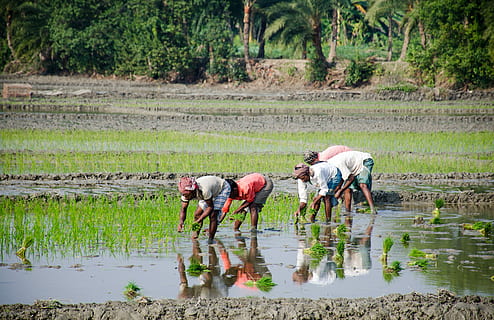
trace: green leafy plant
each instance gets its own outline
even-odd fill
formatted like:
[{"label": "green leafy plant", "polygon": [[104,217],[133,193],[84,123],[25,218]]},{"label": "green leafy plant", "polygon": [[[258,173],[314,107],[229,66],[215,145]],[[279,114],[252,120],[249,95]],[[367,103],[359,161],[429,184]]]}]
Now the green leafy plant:
[{"label": "green leafy plant", "polygon": [[328,68],[327,67],[326,62],[319,59],[310,59],[308,63],[307,61],[306,68],[306,76],[305,74],[306,79],[310,82],[321,82],[325,81],[328,72]]},{"label": "green leafy plant", "polygon": [[314,242],[310,248],[308,248],[304,249],[304,253],[309,255],[313,258],[317,260],[321,260],[327,253],[328,255],[328,250],[318,241],[314,241]]},{"label": "green leafy plant", "polygon": [[273,287],[277,285],[277,284],[272,281],[271,277],[265,276],[263,276],[263,277],[256,281],[252,280],[249,280],[244,283],[246,286],[255,287],[262,291],[266,292],[270,291]]},{"label": "green leafy plant", "polygon": [[369,81],[373,74],[375,68],[373,63],[365,60],[351,60],[349,65],[345,71],[346,76],[345,79],[345,84],[351,86],[357,86],[364,83]]},{"label": "green leafy plant", "polygon": [[440,213],[440,209],[444,206],[444,200],[440,198],[441,199],[437,199],[434,201],[435,207],[436,208],[432,211],[433,217],[439,217]]},{"label": "green leafy plant", "polygon": [[335,230],[334,232],[339,239],[346,239],[347,237],[348,228],[347,228],[345,224],[340,224]]},{"label": "green leafy plant", "polygon": [[464,224],[463,227],[466,230],[476,230],[480,232],[481,234],[485,236],[491,233],[492,231],[492,224],[491,222],[487,222],[479,221],[480,222],[476,222],[473,224]]},{"label": "green leafy plant", "polygon": [[196,222],[193,222],[191,226],[191,230],[195,232],[199,232],[201,229],[201,224]]},{"label": "green leafy plant", "polygon": [[210,271],[206,265],[196,262],[191,262],[190,266],[188,267],[186,272],[190,275],[196,277],[200,275],[201,273],[206,272],[210,272]]},{"label": "green leafy plant", "polygon": [[311,230],[313,239],[318,240],[319,240],[320,234],[320,230],[321,228],[319,224],[315,223],[311,225]]},{"label": "green leafy plant", "polygon": [[418,267],[423,270],[426,270],[429,265],[429,260],[427,259],[419,259],[417,260],[411,261],[407,264],[410,266],[414,266]]},{"label": "green leafy plant", "polygon": [[23,239],[23,240],[21,248],[18,251],[17,249],[16,255],[24,261],[26,259],[25,257],[25,253],[28,248],[34,243],[34,239],[30,237],[27,237]]},{"label": "green leafy plant", "polygon": [[338,267],[341,267],[343,264],[344,258],[345,240],[341,239],[340,239],[337,244],[336,248],[336,252],[334,256],[333,257],[333,261],[335,261]]},{"label": "green leafy plant", "polygon": [[380,258],[383,265],[387,265],[388,254],[392,247],[394,243],[394,242],[391,237],[387,236],[383,241],[383,243],[382,254]]},{"label": "green leafy plant", "polygon": [[437,257],[435,254],[431,253],[427,253],[423,251],[416,248],[412,248],[409,253],[409,257],[416,258],[424,258],[433,260],[437,258]]},{"label": "green leafy plant", "polygon": [[136,283],[130,281],[130,282],[125,286],[124,295],[132,299],[138,296],[141,289]]},{"label": "green leafy plant", "polygon": [[244,211],[234,214],[232,214],[230,219],[240,221],[244,221],[246,217],[246,212]]},{"label": "green leafy plant", "polygon": [[408,244],[409,240],[410,242],[410,237],[409,233],[405,233],[403,234],[402,235],[400,241],[404,244]]}]

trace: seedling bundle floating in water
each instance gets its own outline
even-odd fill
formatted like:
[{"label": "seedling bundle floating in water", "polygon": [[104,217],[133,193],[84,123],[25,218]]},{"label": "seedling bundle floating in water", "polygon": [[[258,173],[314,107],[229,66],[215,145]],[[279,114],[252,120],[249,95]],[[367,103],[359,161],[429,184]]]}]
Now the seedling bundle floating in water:
[{"label": "seedling bundle floating in water", "polygon": [[125,289],[124,294],[127,298],[132,299],[136,298],[138,296],[141,289],[141,288],[137,286],[138,285],[133,282],[130,282],[126,285]]},{"label": "seedling bundle floating in water", "polygon": [[480,221],[473,224],[469,224],[467,223],[463,225],[463,228],[466,230],[476,230],[480,232],[484,237],[492,232],[492,223],[490,222],[484,222]]},{"label": "seedling bundle floating in water", "polygon": [[200,273],[206,272],[210,272],[210,271],[206,265],[196,262],[191,262],[191,263],[187,270],[187,274],[191,275],[192,276],[197,277],[202,274]]},{"label": "seedling bundle floating in water", "polygon": [[385,238],[383,242],[383,252],[381,256],[381,260],[385,266],[387,263],[388,254],[394,243],[394,242],[391,237],[389,237],[389,236]]},{"label": "seedling bundle floating in water", "polygon": [[243,284],[250,287],[255,287],[262,291],[267,292],[271,290],[276,284],[272,281],[271,277],[265,276],[256,281],[252,280],[248,280]]}]

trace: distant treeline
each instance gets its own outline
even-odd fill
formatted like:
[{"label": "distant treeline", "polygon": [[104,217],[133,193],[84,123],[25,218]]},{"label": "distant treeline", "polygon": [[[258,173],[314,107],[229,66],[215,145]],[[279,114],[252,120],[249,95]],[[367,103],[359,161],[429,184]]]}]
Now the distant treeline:
[{"label": "distant treeline", "polygon": [[[308,59],[307,77],[308,81],[321,81],[327,77],[327,71],[342,59],[349,59],[356,63],[368,60],[370,55],[375,59],[375,52],[381,52],[379,59],[408,61],[415,72],[419,84],[433,86],[445,81],[462,88],[486,88],[494,85],[494,0],[205,0],[0,0],[0,67],[5,73],[30,72],[49,74],[96,74],[126,76],[140,75],[177,82],[193,82],[207,80],[216,82],[248,80],[251,58]],[[352,56],[343,54],[342,48],[358,48]]]}]

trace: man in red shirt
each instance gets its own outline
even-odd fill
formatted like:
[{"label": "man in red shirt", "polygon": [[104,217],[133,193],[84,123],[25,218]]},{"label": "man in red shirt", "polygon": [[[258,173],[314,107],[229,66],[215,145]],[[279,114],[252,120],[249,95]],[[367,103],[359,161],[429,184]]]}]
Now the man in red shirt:
[{"label": "man in red shirt", "polygon": [[[233,200],[245,200],[232,214],[240,214],[248,210],[250,211],[251,221],[251,231],[257,231],[258,220],[258,216],[267,200],[273,189],[273,181],[268,177],[259,173],[252,173],[236,181],[236,186],[233,187],[229,197],[225,203],[222,210],[223,213],[220,219],[220,223],[224,219],[230,208],[230,206]],[[236,219],[234,225],[234,230],[238,231],[244,219]]]}]

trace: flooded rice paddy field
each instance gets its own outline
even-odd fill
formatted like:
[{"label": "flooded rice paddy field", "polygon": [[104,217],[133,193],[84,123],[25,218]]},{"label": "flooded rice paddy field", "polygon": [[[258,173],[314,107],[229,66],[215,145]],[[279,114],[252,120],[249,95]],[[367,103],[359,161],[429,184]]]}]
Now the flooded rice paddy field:
[{"label": "flooded rice paddy field", "polygon": [[[188,233],[179,234],[165,245],[156,238],[156,243],[128,253],[106,250],[104,244],[91,255],[66,255],[63,251],[38,252],[28,251],[29,264],[23,264],[14,252],[2,252],[2,263],[0,269],[0,303],[5,304],[23,303],[30,304],[38,300],[56,300],[63,303],[81,303],[113,301],[127,301],[124,291],[127,284],[131,281],[141,288],[140,295],[153,299],[241,297],[292,298],[353,298],[378,297],[394,293],[434,293],[443,288],[458,295],[493,296],[494,289],[494,239],[492,234],[484,236],[475,230],[464,230],[463,224],[494,220],[494,206],[490,203],[471,205],[452,203],[441,209],[441,225],[429,225],[433,203],[406,202],[378,203],[379,214],[375,216],[356,212],[338,217],[330,224],[320,223],[320,241],[329,251],[319,260],[312,257],[304,250],[310,247],[314,236],[311,224],[295,224],[290,217],[284,222],[266,224],[261,221],[259,234],[247,232],[233,233],[232,222],[225,220],[220,227],[214,245],[209,245],[204,234],[194,241]],[[381,260],[383,241],[388,236],[395,240],[387,262],[400,261],[403,270],[396,274],[387,274]],[[343,263],[338,265],[333,259],[338,241],[335,229],[342,223],[348,227]],[[435,255],[424,268],[408,265],[415,260],[408,255],[413,248]],[[248,280],[257,280],[263,276],[270,276],[276,285],[266,292],[247,285]],[[195,257],[211,270],[200,275],[189,275],[186,270],[193,264]],[[399,240],[405,232],[411,237],[407,244]],[[119,192],[128,193],[136,192],[121,185]],[[415,224],[417,215],[425,218],[423,224]],[[284,181],[286,192],[291,193],[290,183]],[[56,191],[58,185],[51,185],[53,194],[63,194]],[[244,222],[243,230],[248,230],[248,222]]]},{"label": "flooded rice paddy field", "polygon": [[[194,241],[188,233],[178,234],[165,245],[159,240],[130,252],[115,252],[104,247],[87,248],[92,254],[67,254],[61,247],[45,252],[26,251],[30,264],[23,263],[12,251],[2,251],[0,269],[0,317],[11,319],[46,319],[60,317],[79,319],[112,317],[116,318],[219,319],[263,319],[272,318],[327,319],[331,317],[354,319],[426,318],[435,319],[449,318],[493,319],[494,273],[494,240],[492,234],[485,236],[474,230],[464,230],[463,224],[494,220],[494,177],[492,172],[479,174],[453,173],[444,175],[398,174],[394,175],[376,174],[374,193],[379,211],[377,216],[354,212],[328,224],[320,223],[320,241],[329,252],[320,259],[311,258],[304,249],[310,247],[314,231],[311,224],[294,224],[290,217],[286,222],[260,224],[260,233],[233,233],[231,221],[225,221],[219,228],[216,243],[209,245],[204,234]],[[278,131],[311,133],[321,126],[329,131],[408,132],[484,132],[493,130],[494,114],[492,94],[462,93],[438,94],[432,92],[375,94],[371,92],[343,92],[273,90],[269,92],[182,86],[83,79],[32,77],[28,79],[0,79],[6,82],[28,81],[33,85],[34,99],[25,102],[3,100],[0,106],[0,129],[99,130],[184,130],[189,132],[238,130],[239,123],[246,124],[241,130],[263,132]],[[137,177],[133,174],[105,174],[63,175],[1,175],[0,180],[0,196],[27,199],[43,197],[53,198],[122,195],[160,192],[175,193],[176,175],[165,174],[157,178]],[[394,241],[387,262],[400,261],[403,270],[396,274],[386,273],[381,260],[383,241],[389,235]],[[341,265],[332,260],[339,243],[334,230],[344,223],[349,227]],[[434,256],[424,269],[408,264],[416,260],[408,255],[414,247]],[[447,201],[441,212],[441,225],[428,224],[434,200],[440,197]],[[295,184],[287,177],[276,177],[277,193],[295,194]],[[265,291],[248,285],[248,279],[257,279],[268,274],[276,285]],[[192,263],[191,257],[197,258],[210,269],[198,276],[187,273]],[[123,291],[131,281],[141,288],[138,299],[129,301]],[[273,105],[251,103],[251,107],[229,106],[229,101],[271,101]],[[325,101],[325,108],[312,108],[309,101]],[[407,246],[399,240],[405,232],[411,236]],[[424,216],[425,224],[416,224],[416,216]],[[201,298],[218,297],[212,304]],[[279,108],[279,103],[291,104],[289,108]],[[212,99],[216,108],[209,108]]]}]

